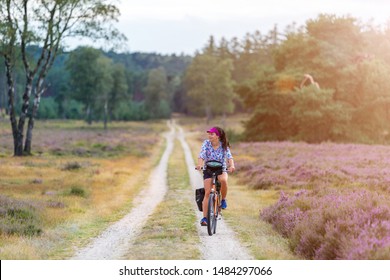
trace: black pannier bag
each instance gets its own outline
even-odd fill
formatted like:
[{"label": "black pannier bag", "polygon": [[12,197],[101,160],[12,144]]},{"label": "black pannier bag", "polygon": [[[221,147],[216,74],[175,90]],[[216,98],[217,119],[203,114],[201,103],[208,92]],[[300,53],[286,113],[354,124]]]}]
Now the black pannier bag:
[{"label": "black pannier bag", "polygon": [[199,211],[203,211],[202,209],[202,205],[205,194],[205,190],[204,188],[200,188],[195,190],[195,198]]}]

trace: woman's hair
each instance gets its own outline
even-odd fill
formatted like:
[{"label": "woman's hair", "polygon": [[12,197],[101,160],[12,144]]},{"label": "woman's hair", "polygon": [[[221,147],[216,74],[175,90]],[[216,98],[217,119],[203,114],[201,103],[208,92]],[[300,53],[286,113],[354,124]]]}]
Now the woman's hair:
[{"label": "woman's hair", "polygon": [[219,137],[221,142],[222,142],[222,148],[225,150],[227,150],[228,147],[230,147],[230,144],[227,137],[225,132],[222,128],[218,127],[215,127],[218,131],[220,135]]}]

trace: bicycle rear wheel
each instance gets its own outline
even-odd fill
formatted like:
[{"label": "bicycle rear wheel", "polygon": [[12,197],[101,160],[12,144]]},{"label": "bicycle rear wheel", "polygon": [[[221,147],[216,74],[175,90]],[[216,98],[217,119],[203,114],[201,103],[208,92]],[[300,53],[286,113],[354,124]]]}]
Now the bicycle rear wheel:
[{"label": "bicycle rear wheel", "polygon": [[207,227],[208,233],[211,237],[216,231],[216,221],[217,223],[216,214],[217,216],[216,209],[217,209],[215,203],[215,195],[214,193],[210,193],[208,204],[207,219],[208,220]]}]

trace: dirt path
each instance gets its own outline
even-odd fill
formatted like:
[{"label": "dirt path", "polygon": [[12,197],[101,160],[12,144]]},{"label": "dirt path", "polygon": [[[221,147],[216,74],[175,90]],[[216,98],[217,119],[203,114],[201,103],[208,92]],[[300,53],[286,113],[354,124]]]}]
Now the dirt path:
[{"label": "dirt path", "polygon": [[148,217],[152,214],[156,206],[162,201],[167,190],[167,180],[166,176],[168,160],[173,148],[175,132],[174,128],[169,122],[168,124],[170,131],[163,136],[165,136],[167,145],[162,157],[157,167],[152,171],[149,186],[138,195],[134,200],[134,207],[130,213],[104,231],[101,235],[94,239],[88,246],[77,252],[73,259],[82,259],[91,260],[106,259],[111,260],[120,259],[126,253],[132,242],[146,222]]},{"label": "dirt path", "polygon": [[[162,201],[167,190],[167,169],[169,157],[173,149],[175,136],[179,139],[185,154],[186,161],[191,182],[193,189],[202,185],[202,179],[199,172],[194,171],[194,164],[190,150],[185,140],[183,130],[173,123],[168,123],[170,130],[165,136],[167,144],[163,155],[157,167],[151,172],[150,185],[135,198],[134,203],[135,206],[130,213],[107,229],[99,236],[93,239],[88,246],[78,251],[72,259],[82,259],[86,260],[101,259],[113,260],[118,259],[122,259],[136,237],[158,204]],[[218,223],[217,234],[211,237],[207,235],[207,230],[197,223],[197,228],[201,242],[200,247],[203,259],[252,259],[245,248],[241,246],[235,237],[235,233],[226,225],[222,219]],[[201,215],[194,202],[194,210],[197,214],[200,221]]]}]

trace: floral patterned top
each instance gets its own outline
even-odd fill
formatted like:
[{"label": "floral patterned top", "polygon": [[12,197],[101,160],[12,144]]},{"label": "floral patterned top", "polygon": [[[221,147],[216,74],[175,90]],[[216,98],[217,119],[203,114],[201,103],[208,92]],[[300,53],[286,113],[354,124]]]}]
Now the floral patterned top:
[{"label": "floral patterned top", "polygon": [[230,151],[229,146],[226,151],[223,149],[221,141],[219,147],[216,149],[213,148],[211,143],[210,140],[205,140],[202,145],[201,150],[199,154],[199,158],[201,158],[206,162],[211,160],[215,160],[223,163],[223,170],[227,170],[227,160],[232,159],[233,157]]}]

